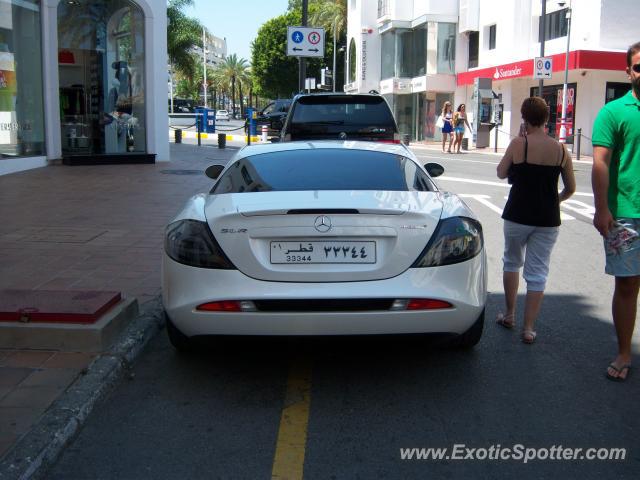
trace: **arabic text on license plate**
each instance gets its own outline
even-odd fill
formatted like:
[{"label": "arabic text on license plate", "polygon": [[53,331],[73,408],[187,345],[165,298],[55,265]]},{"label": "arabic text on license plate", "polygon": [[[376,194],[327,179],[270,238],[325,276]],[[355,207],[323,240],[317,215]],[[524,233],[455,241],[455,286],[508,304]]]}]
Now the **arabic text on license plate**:
[{"label": "arabic text on license plate", "polygon": [[326,241],[294,242],[272,241],[270,245],[270,261],[274,264],[309,264],[328,263],[339,264],[356,263],[371,264],[376,262],[376,243],[372,241]]}]

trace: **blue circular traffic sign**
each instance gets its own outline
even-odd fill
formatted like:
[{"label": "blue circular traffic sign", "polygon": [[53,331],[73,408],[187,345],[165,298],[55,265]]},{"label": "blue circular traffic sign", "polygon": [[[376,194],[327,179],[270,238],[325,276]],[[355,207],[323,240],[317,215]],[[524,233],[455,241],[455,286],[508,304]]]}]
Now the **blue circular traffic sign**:
[{"label": "blue circular traffic sign", "polygon": [[550,70],[551,68],[551,62],[548,60],[547,60],[544,65],[544,66],[546,70]]},{"label": "blue circular traffic sign", "polygon": [[304,36],[302,32],[297,30],[292,33],[292,41],[295,43],[302,43],[304,40]]}]

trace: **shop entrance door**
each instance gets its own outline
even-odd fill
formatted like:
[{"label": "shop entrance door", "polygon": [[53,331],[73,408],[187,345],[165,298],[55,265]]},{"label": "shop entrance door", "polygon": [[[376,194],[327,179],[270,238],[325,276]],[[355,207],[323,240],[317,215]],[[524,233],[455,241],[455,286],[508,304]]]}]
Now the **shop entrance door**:
[{"label": "shop entrance door", "polygon": [[[546,126],[548,135],[556,139],[559,139],[560,124],[562,113],[562,102],[563,84],[557,85],[544,86],[542,97],[549,106],[550,113],[548,122]],[[573,144],[573,140],[575,127],[575,109],[577,94],[577,83],[567,84],[567,89],[568,97],[566,114],[568,122],[572,122],[567,127],[567,133],[566,144]],[[538,87],[531,87],[530,96],[534,96],[538,94]]]},{"label": "shop entrance door", "polygon": [[62,148],[64,157],[75,156],[129,156],[146,153],[145,101],[144,96],[144,16],[142,10],[131,0],[76,0],[72,2],[60,2],[58,6],[58,50]]}]

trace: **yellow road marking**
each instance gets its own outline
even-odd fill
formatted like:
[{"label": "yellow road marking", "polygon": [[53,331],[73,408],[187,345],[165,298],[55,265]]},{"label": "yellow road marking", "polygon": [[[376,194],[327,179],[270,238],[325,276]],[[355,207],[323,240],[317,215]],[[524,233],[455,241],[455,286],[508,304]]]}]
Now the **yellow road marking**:
[{"label": "yellow road marking", "polygon": [[272,471],[272,480],[302,480],[308,423],[310,407],[311,379],[311,362],[307,359],[294,359],[289,370],[285,400],[280,422]]}]

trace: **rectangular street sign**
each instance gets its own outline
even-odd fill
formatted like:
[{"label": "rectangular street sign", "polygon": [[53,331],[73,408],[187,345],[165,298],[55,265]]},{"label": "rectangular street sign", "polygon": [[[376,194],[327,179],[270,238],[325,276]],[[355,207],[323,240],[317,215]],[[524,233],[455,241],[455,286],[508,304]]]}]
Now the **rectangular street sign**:
[{"label": "rectangular street sign", "polygon": [[324,48],[325,32],[323,28],[317,27],[307,27],[287,26],[287,55],[301,57],[324,57]]},{"label": "rectangular street sign", "polygon": [[533,79],[551,79],[552,75],[553,61],[551,57],[534,57],[534,72]]}]

